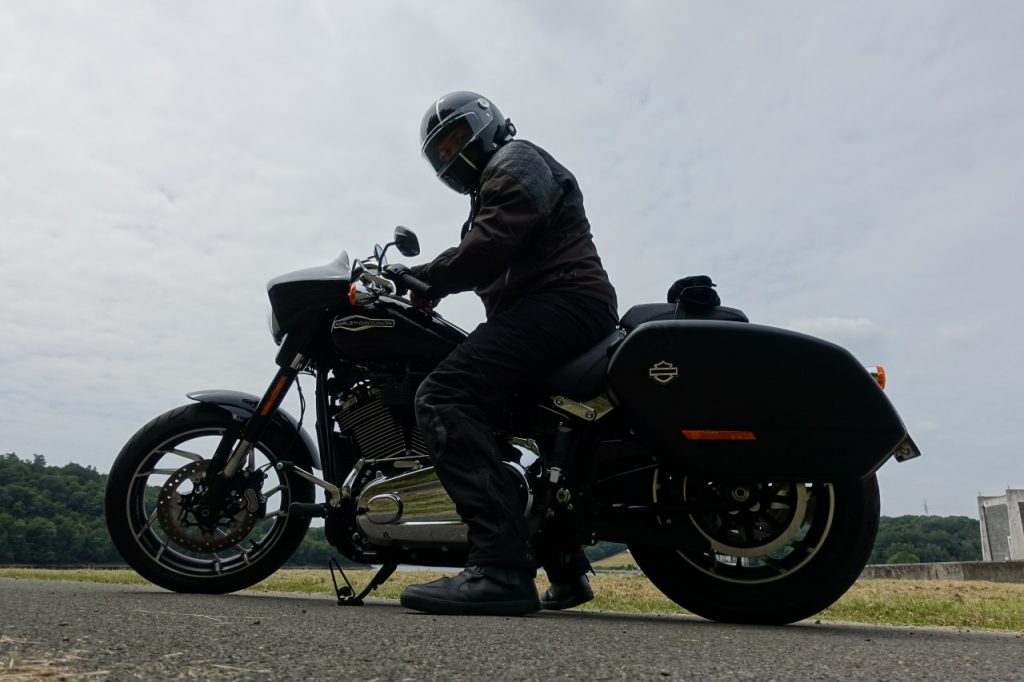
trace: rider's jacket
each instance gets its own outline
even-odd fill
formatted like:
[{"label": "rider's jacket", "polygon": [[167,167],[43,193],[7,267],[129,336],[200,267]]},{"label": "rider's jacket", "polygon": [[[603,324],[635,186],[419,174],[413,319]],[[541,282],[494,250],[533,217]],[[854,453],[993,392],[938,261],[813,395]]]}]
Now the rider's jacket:
[{"label": "rider's jacket", "polygon": [[482,299],[489,319],[525,295],[537,292],[565,291],[583,294],[600,300],[615,308],[616,295],[594,245],[584,208],[582,195],[575,177],[540,147],[526,141],[514,140],[499,148],[492,156],[482,172],[470,219],[464,227],[460,244],[443,252],[430,263],[413,267],[411,273],[446,294],[473,289]]}]

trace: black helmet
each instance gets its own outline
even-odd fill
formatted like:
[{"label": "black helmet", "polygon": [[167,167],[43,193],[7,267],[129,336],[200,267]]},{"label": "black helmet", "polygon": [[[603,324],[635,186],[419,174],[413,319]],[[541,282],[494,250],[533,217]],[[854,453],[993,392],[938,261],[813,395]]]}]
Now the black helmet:
[{"label": "black helmet", "polygon": [[479,182],[480,174],[492,154],[503,144],[512,139],[516,129],[487,98],[473,92],[459,91],[445,95],[432,104],[423,117],[420,130],[421,151],[442,181],[457,192],[465,194],[475,189]]}]

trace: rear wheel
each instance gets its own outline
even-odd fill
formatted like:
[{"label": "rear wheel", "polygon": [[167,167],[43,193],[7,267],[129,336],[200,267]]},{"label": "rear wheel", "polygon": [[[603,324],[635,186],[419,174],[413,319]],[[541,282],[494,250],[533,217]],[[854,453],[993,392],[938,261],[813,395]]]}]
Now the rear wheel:
[{"label": "rear wheel", "polygon": [[658,524],[679,532],[680,544],[676,549],[637,544],[628,545],[639,567],[662,593],[689,611],[712,620],[742,623],[783,624],[809,617],[834,603],[856,580],[870,555],[879,524],[879,492],[874,475],[864,480],[828,483],[802,482],[711,481],[703,478],[663,476],[663,480],[654,479],[655,502],[662,506],[705,505],[718,510],[658,515]]},{"label": "rear wheel", "polygon": [[303,540],[310,520],[287,513],[292,502],[313,502],[313,484],[290,473],[275,470],[275,462],[288,459],[288,451],[295,443],[295,433],[271,425],[245,462],[214,519],[204,502],[210,458],[223,439],[235,439],[238,424],[229,413],[216,407],[199,403],[171,410],[143,427],[124,447],[111,468],[105,496],[105,512],[108,529],[115,546],[131,567],[157,585],[179,592],[224,593],[246,588],[264,579],[285,563]]}]

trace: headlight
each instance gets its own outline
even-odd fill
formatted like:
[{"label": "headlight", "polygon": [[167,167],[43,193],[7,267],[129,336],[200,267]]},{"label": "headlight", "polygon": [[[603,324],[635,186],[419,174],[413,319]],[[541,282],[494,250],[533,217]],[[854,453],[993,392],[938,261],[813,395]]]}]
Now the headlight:
[{"label": "headlight", "polygon": [[268,316],[268,324],[273,338],[276,345],[280,346],[284,337],[284,333],[282,331],[275,312],[271,309]]}]

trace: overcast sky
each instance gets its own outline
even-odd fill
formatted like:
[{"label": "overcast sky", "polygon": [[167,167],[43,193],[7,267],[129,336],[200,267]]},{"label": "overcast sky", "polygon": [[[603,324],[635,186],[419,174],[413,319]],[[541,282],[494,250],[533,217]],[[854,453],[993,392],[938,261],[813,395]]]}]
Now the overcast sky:
[{"label": "overcast sky", "polygon": [[[425,259],[456,243],[468,202],[438,182],[418,152],[417,127],[427,105],[444,92],[469,88],[486,94],[517,123],[521,137],[543,145],[579,177],[599,251],[619,292],[620,308],[662,299],[670,282],[685,274],[711,273],[726,304],[744,309],[753,321],[804,331],[845,345],[865,364],[885,365],[890,395],[925,456],[880,470],[884,513],[977,514],[975,496],[1024,487],[1022,338],[1024,334],[1024,232],[1024,3],[1010,1],[706,2],[253,2],[2,2],[0,13],[0,451],[93,465],[103,472],[134,430],[199,388],[232,388],[261,394],[275,370],[264,283],[280,273],[329,261],[343,249],[364,256],[399,223],[418,231]],[[472,293],[445,300],[441,311],[466,328],[482,320],[483,308]]]}]

